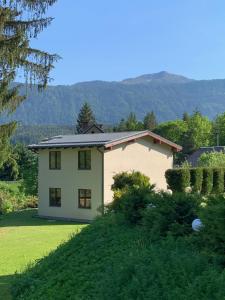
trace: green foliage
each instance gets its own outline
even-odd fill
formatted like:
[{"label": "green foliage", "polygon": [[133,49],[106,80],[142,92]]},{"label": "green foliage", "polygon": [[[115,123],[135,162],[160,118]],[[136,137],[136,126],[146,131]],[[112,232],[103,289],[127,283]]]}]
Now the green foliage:
[{"label": "green foliage", "polygon": [[186,123],[187,123],[188,129],[185,133],[182,146],[183,146],[185,154],[186,153],[191,153],[203,146],[209,146],[211,141],[212,123],[207,117],[203,116],[200,112],[196,111],[188,119]]},{"label": "green foliage", "polygon": [[220,195],[216,196],[212,196],[207,199],[207,205],[199,211],[199,216],[203,224],[201,231],[199,232],[202,244],[204,248],[208,249],[207,251],[209,255],[214,256],[217,254],[223,255],[222,256],[224,264],[225,262],[224,254],[225,250],[225,199],[224,195]]},{"label": "green foliage", "polygon": [[16,159],[16,157],[12,154],[14,153],[10,153],[8,158],[4,163],[0,170],[0,180],[11,181],[17,180],[19,175],[19,171],[18,166]]},{"label": "green foliage", "polygon": [[163,193],[159,194],[155,194],[150,196],[148,208],[144,211],[143,218],[142,222],[145,227],[152,237],[157,239],[160,237],[165,236],[169,234],[176,236],[183,236],[191,233],[192,229],[191,225],[193,220],[197,217],[197,212],[199,205],[200,201],[200,197],[198,195],[178,193],[171,195],[167,193]]},{"label": "green foliage", "polygon": [[225,153],[221,151],[222,152],[218,152],[214,151],[214,152],[203,153],[199,158],[198,162],[198,166],[202,167],[219,168],[225,168]]},{"label": "green foliage", "polygon": [[183,143],[183,137],[186,132],[187,132],[188,128],[188,127],[187,123],[181,120],[177,120],[173,121],[170,121],[159,124],[155,130],[153,131],[160,135],[178,144],[182,145]]},{"label": "green foliage", "polygon": [[25,270],[22,274],[18,274],[12,284],[13,299],[33,300],[38,299],[42,300],[51,299],[113,299],[117,300],[126,299],[149,299],[154,300],[163,299],[192,300],[207,299],[219,300],[224,299],[225,289],[225,271],[212,262],[196,248],[190,239],[184,238],[175,239],[170,237],[154,242],[144,230],[138,226],[134,227],[118,224],[114,215],[108,215],[103,218],[99,219],[81,231],[81,233],[71,238],[71,240],[59,247],[48,256],[40,260]]},{"label": "green foliage", "polygon": [[94,123],[95,123],[95,117],[92,110],[90,105],[86,102],[85,102],[81,108],[79,113],[78,115],[76,128],[78,133],[82,133],[87,127]]},{"label": "green foliage", "polygon": [[108,205],[109,211],[110,212],[118,213],[123,215],[126,221],[127,221],[131,224],[137,224],[141,222],[142,216],[143,211],[147,206],[149,202],[149,197],[153,192],[153,187],[149,186],[150,187],[146,187],[142,186],[143,187],[134,186],[122,191],[114,193],[114,197],[113,202]]},{"label": "green foliage", "polygon": [[147,176],[138,171],[133,171],[131,172],[122,172],[115,175],[113,177],[114,182],[111,188],[112,188],[113,191],[126,189],[132,187],[140,187],[138,188],[145,187],[150,187],[150,178]]},{"label": "green foliage", "polygon": [[0,214],[3,214],[27,208],[33,208],[37,207],[37,198],[33,196],[26,196],[26,195],[11,187],[11,185],[6,183],[0,182]]},{"label": "green foliage", "polygon": [[200,193],[202,189],[203,175],[203,169],[201,168],[190,168],[190,184],[193,192],[197,192],[197,193],[199,192]]},{"label": "green foliage", "polygon": [[[42,88],[46,86],[49,80],[49,74],[53,67],[53,63],[58,59],[57,55],[50,55],[45,51],[41,51],[30,46],[30,42],[32,38],[36,38],[40,32],[50,24],[52,19],[44,16],[48,7],[53,5],[56,0],[33,1],[19,0],[9,1],[11,0],[1,1],[0,12],[0,34],[1,38],[0,45],[1,49],[0,54],[0,65],[1,69],[0,76],[0,116],[5,115],[10,115],[15,111],[17,107],[25,98],[19,94],[18,86],[13,85],[18,72],[25,77],[26,81],[32,84],[35,82]],[[7,123],[0,126],[0,167],[8,158],[5,154],[7,151],[9,139],[15,129],[16,123],[7,121]]]},{"label": "green foliage", "polygon": [[144,118],[143,123],[143,128],[146,130],[150,130],[150,131],[154,130],[157,126],[157,120],[155,115],[153,111],[150,111],[152,112],[147,113]]},{"label": "green foliage", "polygon": [[168,188],[172,190],[174,192],[185,192],[186,188],[189,187],[190,187],[190,172],[188,168],[181,168],[177,169],[170,169],[166,171],[165,175],[168,186]]},{"label": "green foliage", "polygon": [[134,131],[143,130],[143,126],[142,122],[139,122],[136,117],[135,113],[131,112],[128,116],[126,120],[122,118],[119,124],[117,124],[119,125],[114,127],[114,131],[118,132],[125,131]]},{"label": "green foliage", "polygon": [[219,194],[224,193],[224,169],[220,168],[216,168],[218,169],[213,169],[213,188],[212,192],[216,194]]},{"label": "green foliage", "polygon": [[203,170],[203,174],[202,189],[202,193],[206,195],[210,194],[212,192],[213,184],[213,169],[211,168],[204,168]]},{"label": "green foliage", "polygon": [[212,135],[213,145],[217,145],[217,134],[219,138],[219,145],[225,145],[225,112],[224,112],[221,114],[217,115],[217,116],[213,122],[213,130]]}]

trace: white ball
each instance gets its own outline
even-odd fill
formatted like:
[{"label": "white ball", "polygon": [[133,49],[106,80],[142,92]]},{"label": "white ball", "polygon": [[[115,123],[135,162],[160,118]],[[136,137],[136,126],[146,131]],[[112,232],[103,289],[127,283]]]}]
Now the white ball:
[{"label": "white ball", "polygon": [[203,225],[200,219],[195,219],[194,221],[193,219],[192,225],[192,229],[195,231],[199,231]]}]

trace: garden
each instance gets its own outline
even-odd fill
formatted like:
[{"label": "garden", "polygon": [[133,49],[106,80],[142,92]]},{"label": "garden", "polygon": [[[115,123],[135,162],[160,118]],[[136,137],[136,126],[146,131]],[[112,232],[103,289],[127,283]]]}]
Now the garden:
[{"label": "garden", "polygon": [[[14,276],[11,291],[13,299],[118,299],[192,299],[196,300],[203,299],[217,300],[225,299],[225,269],[225,252],[225,200],[224,193],[217,193],[213,192],[203,195],[190,189],[185,192],[156,192],[148,177],[138,172],[115,174],[113,188],[114,194],[114,201],[104,208],[105,214],[94,221],[91,225],[86,227],[78,234],[73,236],[65,243],[61,245],[47,256],[30,265],[21,273]],[[202,225],[196,232],[192,228],[192,221],[197,218],[201,218]],[[179,175],[176,180],[183,182],[183,177]]]}]

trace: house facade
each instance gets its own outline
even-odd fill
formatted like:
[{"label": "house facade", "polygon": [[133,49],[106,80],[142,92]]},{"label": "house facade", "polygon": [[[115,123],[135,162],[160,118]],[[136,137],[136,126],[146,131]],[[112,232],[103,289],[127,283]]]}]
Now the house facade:
[{"label": "house facade", "polygon": [[113,176],[118,173],[124,171],[139,171],[150,177],[150,181],[155,184],[158,189],[166,189],[167,185],[164,175],[166,170],[173,166],[173,151],[181,151],[181,147],[159,136],[148,131],[142,131],[140,132],[100,133],[53,137],[36,145],[30,145],[29,148],[38,151],[39,161],[39,198],[38,215],[45,217],[53,217],[73,219],[82,221],[93,220],[96,215],[100,212],[99,208],[103,205],[111,202],[113,195],[111,189],[113,182]]}]

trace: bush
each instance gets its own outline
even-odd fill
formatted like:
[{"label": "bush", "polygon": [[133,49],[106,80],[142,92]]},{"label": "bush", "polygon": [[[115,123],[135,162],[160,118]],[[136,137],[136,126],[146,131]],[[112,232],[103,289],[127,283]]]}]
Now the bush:
[{"label": "bush", "polygon": [[213,169],[213,193],[216,194],[220,194],[224,192],[224,170],[220,168],[215,168],[217,169]]},{"label": "bush", "polygon": [[24,194],[13,190],[10,186],[10,184],[2,184],[1,182],[0,187],[0,214],[3,214],[23,209],[30,208],[36,208],[37,206],[37,197],[33,196],[27,196]]},{"label": "bush", "polygon": [[203,171],[202,168],[190,168],[190,184],[193,192],[201,192],[202,188],[203,175]]},{"label": "bush", "polygon": [[138,171],[133,171],[130,173],[126,172],[122,172],[117,174],[113,177],[114,181],[114,183],[111,188],[112,188],[113,191],[120,190],[121,190],[135,186],[138,187],[149,187],[150,185],[150,178]]},{"label": "bush", "polygon": [[170,233],[175,236],[182,236],[188,234],[192,232],[192,222],[197,216],[197,212],[199,207],[200,201],[200,196],[192,194],[188,194],[178,193],[171,195],[167,193],[162,193],[153,195],[152,194],[149,200],[151,204],[143,213],[143,224],[153,237],[158,238],[162,236],[165,236]]},{"label": "bush", "polygon": [[202,189],[202,193],[207,195],[211,193],[212,192],[213,184],[213,169],[209,168],[204,168],[203,171],[203,176]]},{"label": "bush", "polygon": [[[225,249],[225,199],[224,195],[219,195],[217,196],[210,196],[205,207],[201,209],[199,215],[202,222],[203,226],[199,234],[202,241],[202,245],[207,249],[209,254],[215,256],[216,254],[220,254],[224,257]],[[224,263],[225,261],[223,257]]]},{"label": "bush", "polygon": [[188,168],[181,168],[179,169],[170,169],[166,171],[165,175],[167,182],[169,190],[170,189],[174,192],[185,192],[186,188],[190,186],[190,172]]},{"label": "bush", "polygon": [[125,219],[131,224],[135,224],[139,223],[142,217],[142,213],[143,211],[147,206],[149,202],[149,197],[152,192],[153,194],[153,191],[151,187],[137,187],[135,186],[121,192],[121,191],[114,193],[114,199],[112,203],[108,205],[109,211],[110,212],[120,213],[124,215]]}]

